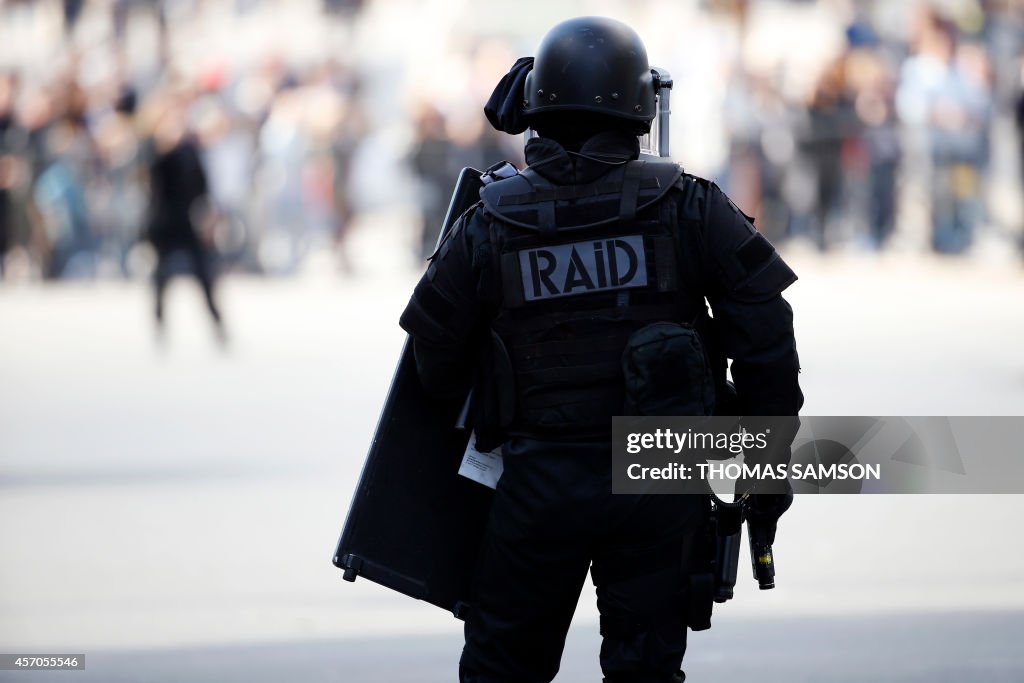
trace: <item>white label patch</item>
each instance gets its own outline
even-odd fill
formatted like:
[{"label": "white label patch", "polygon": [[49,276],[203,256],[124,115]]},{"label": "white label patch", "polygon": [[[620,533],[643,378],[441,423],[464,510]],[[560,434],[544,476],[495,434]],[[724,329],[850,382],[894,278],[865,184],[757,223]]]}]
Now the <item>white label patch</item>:
[{"label": "white label patch", "polygon": [[525,301],[530,301],[619,289],[647,286],[647,266],[642,236],[637,235],[529,249],[518,252]]},{"label": "white label patch", "polygon": [[496,488],[497,482],[503,472],[503,461],[500,446],[489,452],[479,452],[476,447],[476,436],[474,431],[470,437],[458,474],[493,489]]}]

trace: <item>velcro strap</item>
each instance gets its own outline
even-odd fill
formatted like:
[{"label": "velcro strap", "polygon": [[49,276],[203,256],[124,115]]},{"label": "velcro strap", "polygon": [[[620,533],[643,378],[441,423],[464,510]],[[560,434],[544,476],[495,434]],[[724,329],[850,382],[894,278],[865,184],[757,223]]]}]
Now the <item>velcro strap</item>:
[{"label": "velcro strap", "polygon": [[[501,196],[497,202],[499,206],[512,206],[551,201],[569,201],[600,196],[618,194],[623,186],[617,183],[597,183],[599,184],[557,186],[550,188],[543,188],[526,193],[505,195]],[[641,181],[637,189],[660,189],[660,181],[656,178],[646,178]]]},{"label": "velcro strap", "polygon": [[[622,401],[621,396],[613,396],[602,393],[595,395],[590,386],[557,388],[555,387],[534,387],[523,394],[528,402],[528,408],[524,408],[524,412],[534,414],[551,408],[565,409],[581,404],[589,404],[594,414],[611,410],[611,414],[616,414],[615,409],[621,409]],[[611,432],[611,424],[609,420],[604,431]],[[523,421],[529,423],[529,416]],[[599,411],[598,404],[603,406]]]},{"label": "velcro strap", "polygon": [[552,385],[559,384],[564,385],[573,384],[598,383],[621,376],[622,371],[620,361],[614,361],[573,366],[520,371],[516,374],[521,383],[532,385]]},{"label": "velcro strap", "polygon": [[636,216],[643,171],[646,162],[639,160],[628,163],[625,170],[623,183],[621,189],[621,195],[619,209],[619,219],[623,221],[632,221]]},{"label": "velcro strap", "polygon": [[537,207],[538,226],[540,230],[541,235],[550,239],[555,235],[556,229],[555,200],[540,202]]},{"label": "velcro strap", "polygon": [[653,245],[657,287],[658,291],[662,292],[675,291],[677,287],[677,279],[676,258],[673,238],[668,235],[659,235],[650,239]]},{"label": "velcro strap", "polygon": [[[651,321],[670,321],[678,319],[678,309],[673,303],[664,304],[648,304],[625,307],[612,307],[587,310],[584,315],[589,319],[601,319],[611,324],[618,322]],[[524,335],[539,331],[546,330],[559,325],[578,321],[583,313],[576,311],[567,311],[565,312],[551,312],[541,316],[517,320],[515,324],[515,333]]]},{"label": "velcro strap", "polygon": [[742,243],[736,253],[737,258],[746,271],[751,272],[774,255],[775,249],[767,239],[760,233],[754,233]]},{"label": "velcro strap", "polygon": [[512,353],[516,359],[528,362],[535,357],[546,358],[557,355],[582,352],[589,353],[622,350],[630,333],[621,334],[598,337],[588,337],[584,344],[575,339],[549,341],[518,345],[512,348]]},{"label": "velcro strap", "polygon": [[516,252],[501,254],[500,265],[500,271],[502,283],[504,305],[509,308],[513,308],[523,305],[524,301],[523,287],[518,256]]}]

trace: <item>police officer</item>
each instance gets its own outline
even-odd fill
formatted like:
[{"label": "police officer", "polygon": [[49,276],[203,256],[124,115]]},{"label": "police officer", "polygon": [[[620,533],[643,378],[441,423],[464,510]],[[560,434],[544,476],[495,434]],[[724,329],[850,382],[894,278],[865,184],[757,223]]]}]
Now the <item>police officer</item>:
[{"label": "police officer", "polygon": [[[483,448],[503,443],[504,462],[477,567],[460,668],[461,683],[543,683],[555,678],[571,618],[588,571],[596,587],[603,639],[600,660],[606,683],[665,683],[681,680],[687,628],[709,599],[686,580],[707,565],[702,543],[707,500],[700,496],[631,496],[611,494],[611,416],[623,413],[631,378],[624,376],[622,358],[635,338],[653,325],[692,323],[699,330],[714,377],[715,411],[743,415],[796,415],[802,404],[791,309],[780,294],[797,276],[715,184],[685,173],[676,163],[640,158],[639,136],[649,131],[656,109],[656,86],[643,43],[631,28],[611,19],[586,17],[560,23],[545,36],[534,59],[521,59],[501,82],[486,110],[493,125],[512,134],[528,126],[538,133],[524,148],[528,166],[522,173],[486,184],[479,202],[457,221],[415,290],[400,324],[413,338],[416,363],[423,387],[438,396],[462,396],[472,386],[474,427]],[[648,377],[679,378],[685,369],[667,364]],[[725,380],[725,357],[731,359],[735,394]],[[779,515],[786,505],[766,505],[767,515]]]}]

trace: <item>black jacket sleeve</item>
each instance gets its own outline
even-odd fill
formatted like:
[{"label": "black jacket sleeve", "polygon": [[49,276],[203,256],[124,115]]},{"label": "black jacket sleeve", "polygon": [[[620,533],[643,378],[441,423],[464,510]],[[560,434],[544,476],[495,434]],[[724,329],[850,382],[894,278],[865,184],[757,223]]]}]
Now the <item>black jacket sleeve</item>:
[{"label": "black jacket sleeve", "polygon": [[731,371],[736,388],[739,414],[754,416],[795,416],[804,403],[798,381],[799,365],[793,325],[793,311],[780,293],[798,278],[769,242],[753,226],[751,220],[740,211],[716,185],[710,184],[707,189],[703,235],[705,250],[706,295],[711,306],[725,355],[732,360]]},{"label": "black jacket sleeve", "polygon": [[455,224],[446,240],[431,258],[426,272],[417,285],[400,321],[400,326],[411,335],[416,363],[421,382],[428,393],[441,397],[464,397],[471,384],[482,334],[486,329],[483,303],[480,290],[489,257],[486,226],[475,210],[470,210]]}]

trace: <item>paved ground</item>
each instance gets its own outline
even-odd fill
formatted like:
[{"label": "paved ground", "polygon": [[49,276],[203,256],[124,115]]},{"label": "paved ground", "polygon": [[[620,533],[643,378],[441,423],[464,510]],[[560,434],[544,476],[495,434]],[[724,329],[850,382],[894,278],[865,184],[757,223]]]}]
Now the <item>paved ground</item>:
[{"label": "paved ground", "polygon": [[[764,681],[770,683],[859,683],[863,681],[887,681],[893,683],[958,683],[971,680],[989,683],[1018,683],[1024,670],[1024,656],[1018,646],[1024,630],[1023,615],[955,613],[938,619],[915,616],[821,618],[738,621],[722,616],[711,631],[690,635],[691,651],[686,660],[687,681]],[[77,683],[175,683],[179,681],[216,681],[220,683],[249,683],[253,681],[275,681],[389,683],[449,683],[454,682],[461,642],[457,635],[423,635],[404,638],[361,638],[143,651],[89,653],[85,672],[20,675],[0,672],[0,682],[21,680],[60,683],[72,678]],[[571,633],[556,683],[599,682],[596,625],[580,625]]]},{"label": "paved ground", "polygon": [[[191,283],[175,283],[169,297],[171,334],[162,349],[153,340],[145,291],[133,283],[0,289],[0,651],[76,651],[90,655],[85,681],[260,680],[449,681],[458,652],[459,624],[445,614],[362,581],[345,584],[329,561],[402,338],[394,324],[415,279],[396,256],[377,256],[357,279],[337,279],[323,261],[293,281],[227,280],[222,293],[232,336],[227,351],[217,350]],[[743,575],[737,600],[720,613],[715,631],[695,636],[688,668],[693,680],[844,681],[865,666],[878,681],[1021,680],[1024,676],[1024,548],[1017,541],[1023,497],[867,497],[803,499],[784,521],[777,550],[779,589],[760,594]],[[802,278],[789,296],[796,310],[808,414],[1024,414],[1024,307],[1024,273],[1009,266],[891,258],[834,257],[824,261],[794,254]],[[596,618],[589,589],[581,602],[561,681],[595,680]],[[0,673],[0,680],[50,680],[45,677]],[[363,254],[379,247],[364,236]]]}]

